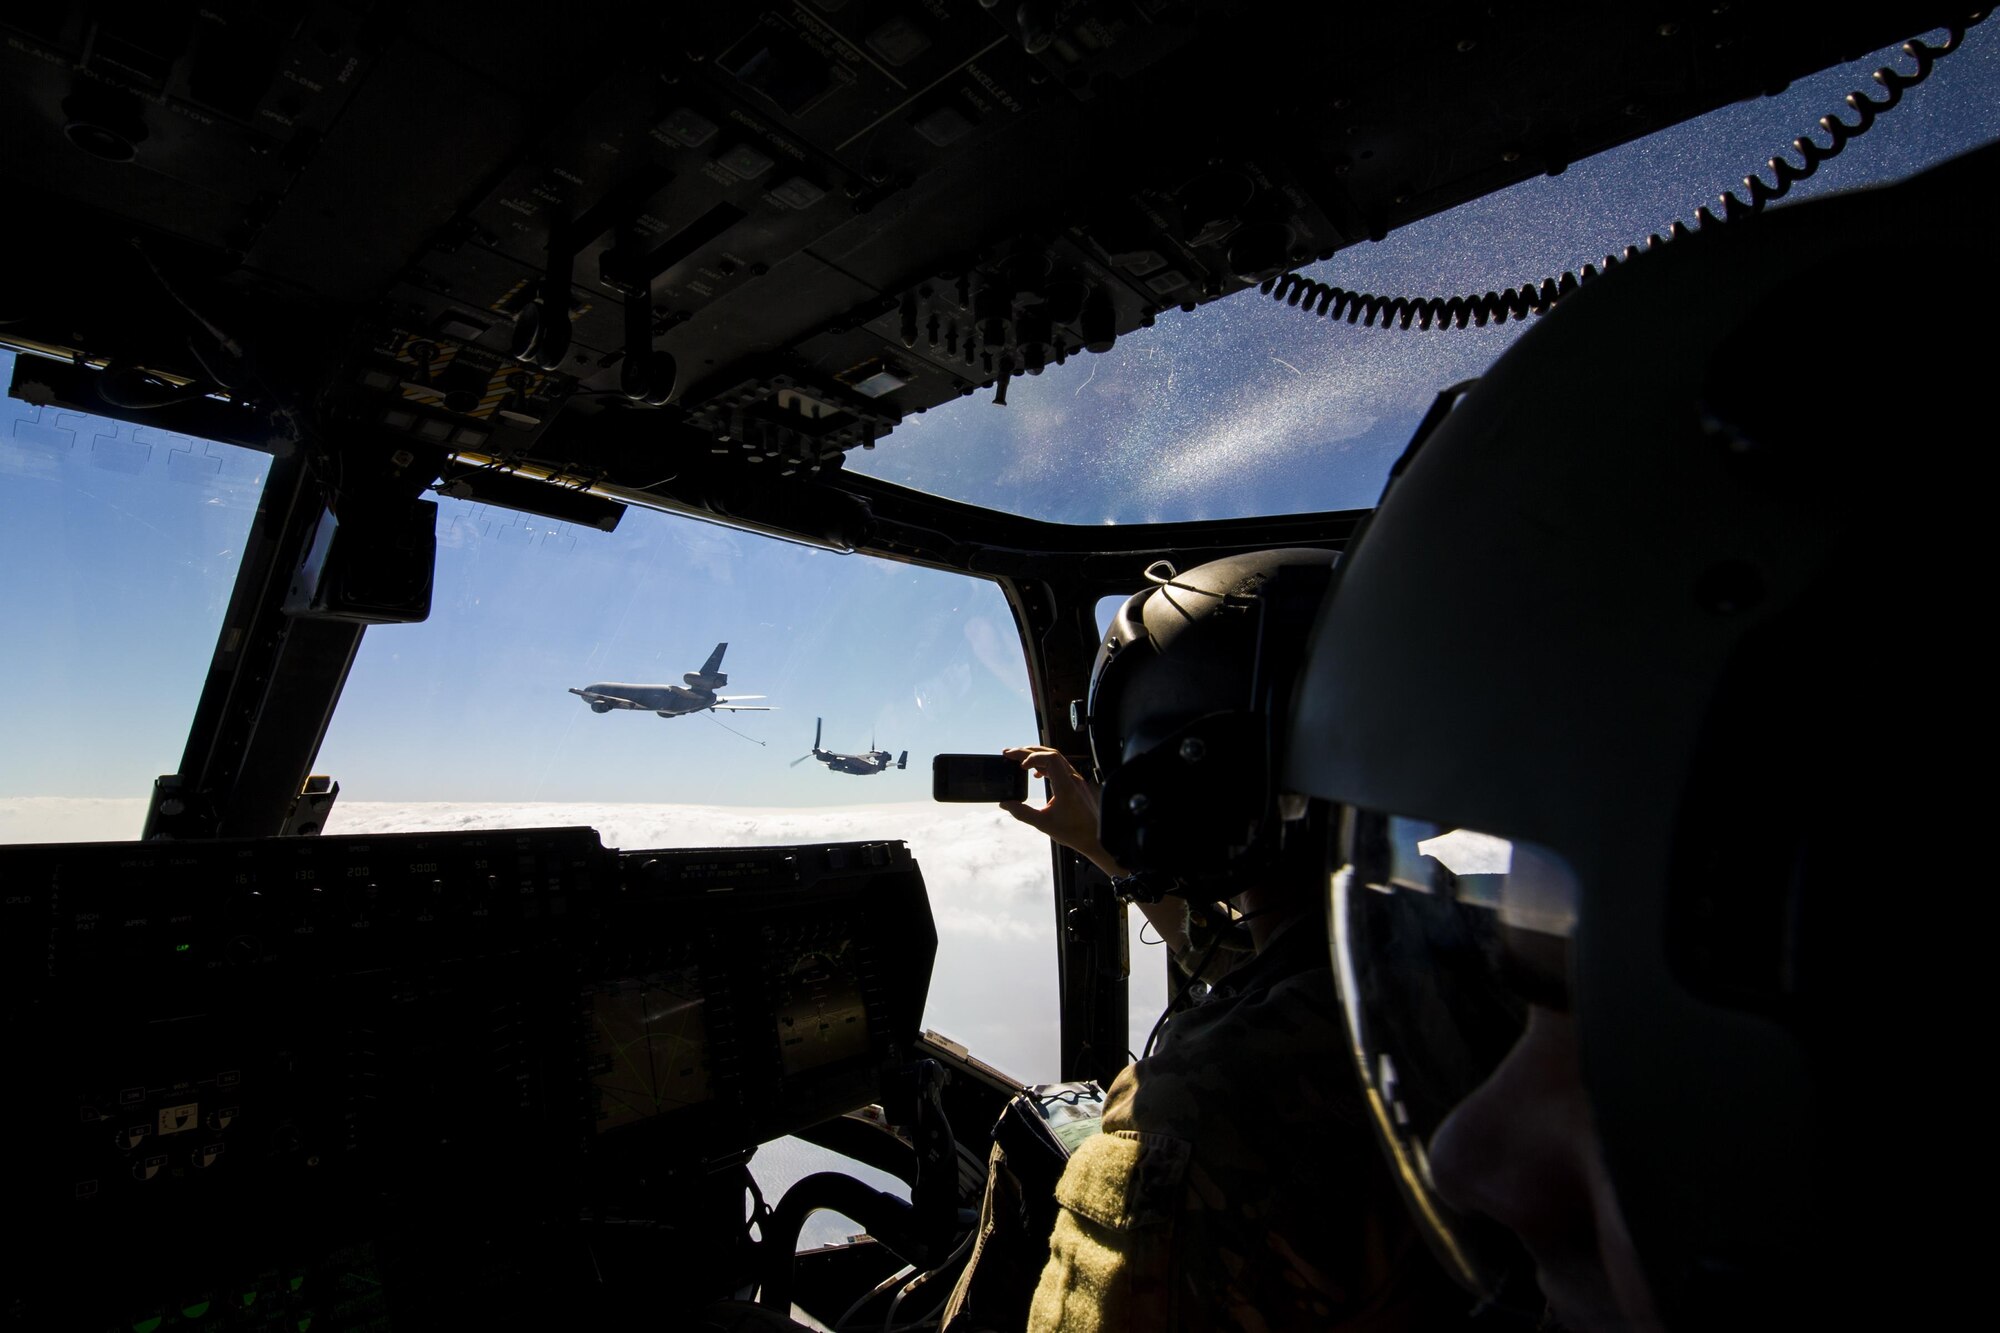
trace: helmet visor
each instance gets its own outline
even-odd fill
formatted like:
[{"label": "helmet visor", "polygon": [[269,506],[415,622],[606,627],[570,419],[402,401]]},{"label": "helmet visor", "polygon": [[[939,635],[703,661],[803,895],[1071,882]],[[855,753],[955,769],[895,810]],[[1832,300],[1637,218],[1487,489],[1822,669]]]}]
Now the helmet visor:
[{"label": "helmet visor", "polygon": [[1329,882],[1329,921],[1336,973],[1352,1047],[1372,1120],[1410,1209],[1448,1271],[1485,1300],[1534,1312],[1540,1309],[1531,1262],[1513,1235],[1489,1219],[1458,1213],[1441,1197],[1432,1178],[1428,1146],[1449,1112],[1491,1076],[1523,1033],[1530,1003],[1567,1008],[1567,953],[1577,902],[1574,877],[1559,858],[1529,844],[1417,819],[1350,809],[1344,820]]}]

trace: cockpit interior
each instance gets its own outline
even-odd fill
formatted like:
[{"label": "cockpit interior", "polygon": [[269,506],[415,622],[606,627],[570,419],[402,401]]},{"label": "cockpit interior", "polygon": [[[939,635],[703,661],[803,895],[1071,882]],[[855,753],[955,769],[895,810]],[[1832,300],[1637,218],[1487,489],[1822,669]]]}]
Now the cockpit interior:
[{"label": "cockpit interior", "polygon": [[[1107,613],[1153,567],[1289,545],[1340,550],[1362,526],[1402,446],[1541,313],[1639,253],[1823,190],[1892,181],[2000,139],[2000,37],[1982,14],[1944,5],[1454,3],[1276,8],[1213,0],[818,0],[679,8],[606,2],[581,13],[365,0],[186,4],[15,5],[0,21],[0,111],[14,240],[0,247],[0,518],[10,662],[0,670],[0,854],[16,1176],[10,1327],[78,1330],[687,1327],[715,1301],[755,1301],[810,1328],[933,1328],[976,1224],[993,1122],[1022,1086],[1114,1078],[1165,1003],[1165,971],[1097,870],[991,809],[931,806],[923,756],[1036,742],[1087,758],[1077,718]],[[918,756],[866,776],[793,763],[808,716]],[[582,707],[580,686],[659,678],[703,706]],[[782,1141],[807,1165],[760,1175]]]}]

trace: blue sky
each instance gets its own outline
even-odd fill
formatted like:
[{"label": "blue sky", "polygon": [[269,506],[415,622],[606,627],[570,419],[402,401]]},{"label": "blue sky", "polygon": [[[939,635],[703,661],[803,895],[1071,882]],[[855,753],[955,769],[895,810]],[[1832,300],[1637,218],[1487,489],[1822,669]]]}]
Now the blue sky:
[{"label": "blue sky", "polygon": [[[611,534],[445,499],[432,616],[426,623],[369,628],[317,767],[338,777],[351,800],[577,800],[802,805],[926,799],[930,753],[996,749],[1034,733],[1025,670],[1010,612],[994,584],[877,560],[834,554],[637,509]],[[0,557],[17,576],[0,585],[0,614],[13,631],[13,650],[0,655],[0,795],[143,796],[155,775],[176,770],[266,466],[261,454],[8,400],[0,414]],[[704,715],[667,720],[643,713],[593,714],[566,689],[599,680],[677,681],[726,639],[729,693],[764,694],[777,711],[722,717],[735,736]],[[911,769],[861,779],[787,762],[810,748],[814,716],[824,715],[828,748],[859,751],[871,741],[914,753]]]},{"label": "blue sky", "polygon": [[[9,641],[0,656],[0,795],[144,796],[155,776],[176,770],[268,463],[262,454],[51,408],[39,409],[8,397],[0,406],[0,617]],[[0,375],[11,375],[13,356],[0,352]]]},{"label": "blue sky", "polygon": [[[319,765],[359,800],[615,800],[767,805],[805,805],[927,799],[931,753],[997,749],[1034,733],[1025,668],[1012,618],[996,586],[982,581],[774,541],[680,518],[632,510],[612,535],[446,501],[432,617],[427,624],[370,629]],[[762,694],[776,712],[666,718],[639,712],[593,713],[566,689],[598,681],[677,683],[724,640],[727,694]],[[815,716],[826,718],[825,746],[853,753],[870,742],[912,754],[911,768],[861,778],[788,762],[809,750]]]},{"label": "blue sky", "polygon": [[[980,581],[804,548],[633,509],[615,535],[444,500],[435,604],[428,624],[370,628],[319,762],[355,801],[615,801],[800,806],[925,799],[929,755],[945,750],[992,750],[1032,735],[1033,721],[1015,626],[996,588]],[[1015,383],[1006,409],[980,393],[913,420],[854,466],[894,480],[1044,517],[1091,524],[1364,506],[1436,389],[1481,370],[1521,327],[1406,334],[1328,325],[1247,293],[1123,338],[1115,349]],[[259,455],[8,400],[0,414],[0,610],[11,644],[0,656],[0,795],[139,796],[177,764],[264,469]],[[1387,292],[1456,292],[1540,279],[1685,217],[1865,83],[1881,54],[1435,218],[1315,267],[1326,281]],[[1895,177],[2000,136],[2000,23],[1990,23],[1802,193]],[[565,690],[597,680],[676,681],[726,639],[731,693],[763,693],[776,712],[715,718],[592,713]],[[911,770],[858,779],[788,762],[808,749],[815,715],[825,716],[829,748],[910,750]]]}]

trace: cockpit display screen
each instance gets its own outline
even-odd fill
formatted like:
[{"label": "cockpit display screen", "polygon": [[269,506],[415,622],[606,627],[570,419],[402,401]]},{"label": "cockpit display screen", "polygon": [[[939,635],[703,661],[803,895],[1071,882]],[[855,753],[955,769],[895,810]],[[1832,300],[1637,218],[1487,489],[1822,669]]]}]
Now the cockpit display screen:
[{"label": "cockpit display screen", "polygon": [[614,981],[594,991],[591,998],[592,1080],[600,1099],[596,1128],[601,1132],[709,1100],[713,1096],[703,995],[697,969],[688,968]]},{"label": "cockpit display screen", "polygon": [[849,944],[834,949],[817,950],[801,955],[790,965],[777,988],[775,1014],[782,1064],[787,1076],[868,1054],[868,1016],[851,960]]}]

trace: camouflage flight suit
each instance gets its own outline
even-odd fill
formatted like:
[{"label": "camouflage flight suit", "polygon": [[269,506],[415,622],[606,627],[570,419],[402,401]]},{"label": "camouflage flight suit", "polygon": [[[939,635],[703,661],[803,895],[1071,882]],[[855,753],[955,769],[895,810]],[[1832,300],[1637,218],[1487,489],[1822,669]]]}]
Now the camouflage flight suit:
[{"label": "camouflage flight suit", "polygon": [[1332,979],[1322,918],[1293,922],[1259,954],[1226,974],[1206,1001],[1172,1019],[1158,1052],[1121,1072],[1110,1088],[1101,1133],[1079,1146],[1056,1188],[1060,1212],[1027,1325],[1031,1333],[1095,1333],[1099,1330],[1248,1330],[1259,1333],[1336,1329],[1372,1333],[1445,1327],[1462,1320],[1469,1304],[1434,1263],[1410,1221],[1370,1127]]}]

